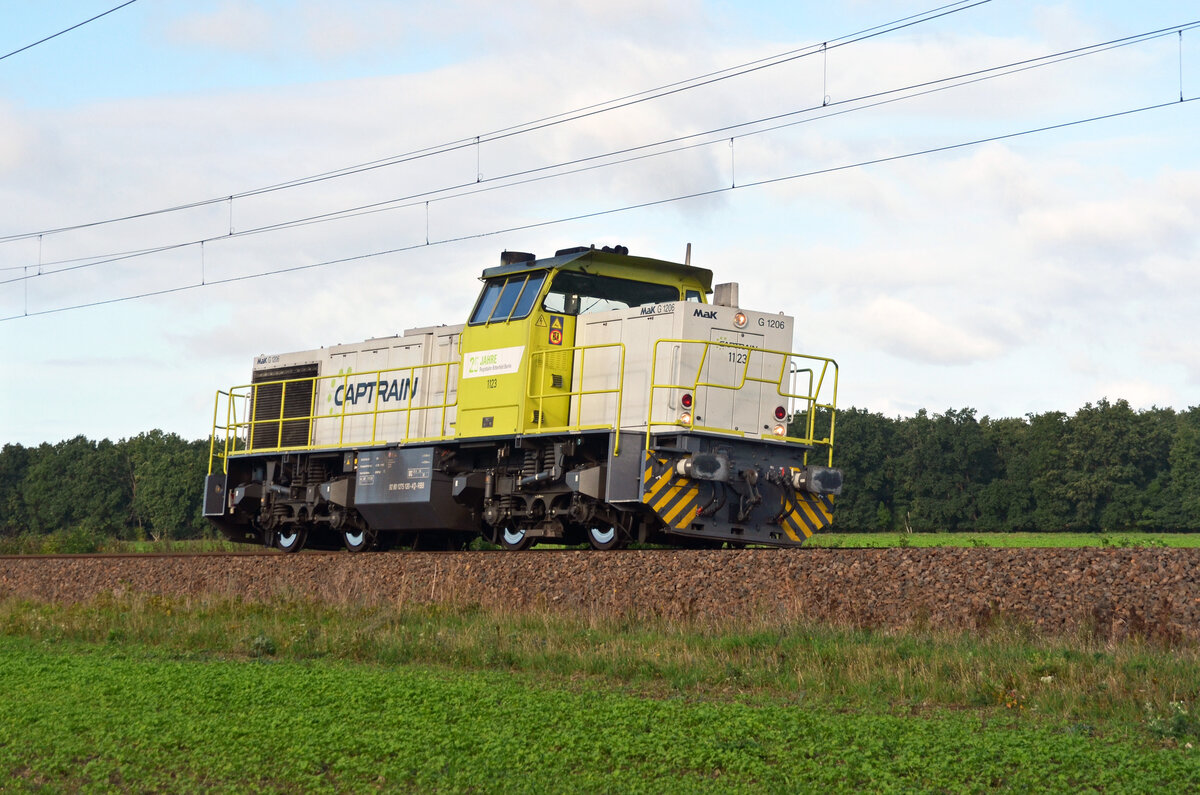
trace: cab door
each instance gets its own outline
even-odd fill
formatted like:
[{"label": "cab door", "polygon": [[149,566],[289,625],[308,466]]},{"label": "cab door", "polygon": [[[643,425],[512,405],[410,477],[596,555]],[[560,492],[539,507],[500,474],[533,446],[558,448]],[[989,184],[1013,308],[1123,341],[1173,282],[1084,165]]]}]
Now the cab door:
[{"label": "cab door", "polygon": [[567,313],[570,307],[565,306],[559,311],[553,311],[554,303],[548,302],[534,313],[529,344],[530,355],[528,379],[528,403],[525,414],[526,424],[523,432],[533,433],[570,425],[574,419],[571,415],[571,390],[577,317]]},{"label": "cab door", "polygon": [[548,274],[546,270],[533,270],[492,277],[486,283],[469,321],[460,337],[461,363],[455,433],[458,438],[525,433],[532,419],[527,397],[529,365],[532,352],[538,350],[540,335],[536,322],[541,315],[541,296]]}]

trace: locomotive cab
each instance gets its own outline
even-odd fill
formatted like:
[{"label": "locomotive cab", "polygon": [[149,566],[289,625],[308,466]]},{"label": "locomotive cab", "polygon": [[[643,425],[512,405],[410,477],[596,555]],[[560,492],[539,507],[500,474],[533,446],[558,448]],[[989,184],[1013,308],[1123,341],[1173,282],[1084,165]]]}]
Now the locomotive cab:
[{"label": "locomotive cab", "polygon": [[571,425],[573,382],[580,357],[576,339],[580,316],[631,308],[648,307],[684,300],[703,303],[711,289],[712,271],[658,260],[629,256],[624,248],[611,249],[578,248],[557,251],[555,257],[537,260],[531,254],[505,252],[500,266],[483,271],[484,286],[461,336],[462,369],[460,374],[456,431],[458,438],[536,433]]}]

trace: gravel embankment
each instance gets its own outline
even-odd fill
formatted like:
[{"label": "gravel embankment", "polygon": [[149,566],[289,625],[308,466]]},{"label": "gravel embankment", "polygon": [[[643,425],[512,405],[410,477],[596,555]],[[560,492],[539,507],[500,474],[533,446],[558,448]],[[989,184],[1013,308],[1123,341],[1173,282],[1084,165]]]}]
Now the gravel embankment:
[{"label": "gravel embankment", "polygon": [[938,548],[873,550],[815,549],[792,550],[475,553],[389,553],[352,556],[347,553],[251,556],[0,559],[0,597],[76,603],[106,593],[140,592],[173,596],[237,596],[250,600],[297,598],[342,603],[458,602],[498,607],[637,617],[746,619],[761,615],[785,618],[800,617],[843,625],[897,628],[917,626],[964,629],[984,628],[998,621],[1018,621],[1050,635],[1084,630],[1113,640],[1135,635],[1172,643],[1200,641],[1200,549],[1035,549]]}]

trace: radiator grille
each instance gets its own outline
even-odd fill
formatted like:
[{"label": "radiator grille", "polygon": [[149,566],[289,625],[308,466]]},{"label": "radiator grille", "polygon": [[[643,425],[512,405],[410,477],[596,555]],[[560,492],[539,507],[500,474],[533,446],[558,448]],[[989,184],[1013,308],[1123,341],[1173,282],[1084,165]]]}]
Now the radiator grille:
[{"label": "radiator grille", "polygon": [[[318,365],[314,363],[254,371],[251,383],[256,384],[252,414],[254,423],[250,448],[301,447],[309,444],[309,417],[313,410],[313,401]],[[310,379],[296,381],[290,379]],[[288,418],[304,418],[292,420]]]}]

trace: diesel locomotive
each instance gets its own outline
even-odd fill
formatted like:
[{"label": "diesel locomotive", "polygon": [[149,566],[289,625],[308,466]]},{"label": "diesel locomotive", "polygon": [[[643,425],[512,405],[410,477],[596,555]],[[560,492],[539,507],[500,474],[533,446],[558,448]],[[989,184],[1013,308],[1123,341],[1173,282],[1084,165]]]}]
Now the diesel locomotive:
[{"label": "diesel locomotive", "polygon": [[249,383],[218,391],[214,410],[211,455],[203,502],[204,515],[229,539],[295,552],[306,546],[360,551],[394,546],[455,550],[480,537],[512,551],[544,543],[614,549],[635,541],[675,546],[796,546],[829,524],[843,474],[832,465],[838,372],[833,359],[793,352],[794,317],[740,308],[737,283],[712,285],[712,271],[684,264],[631,255],[619,246],[566,248],[547,258],[511,251],[482,273],[482,289],[465,324],[408,329],[403,334],[313,350],[255,356]]}]

